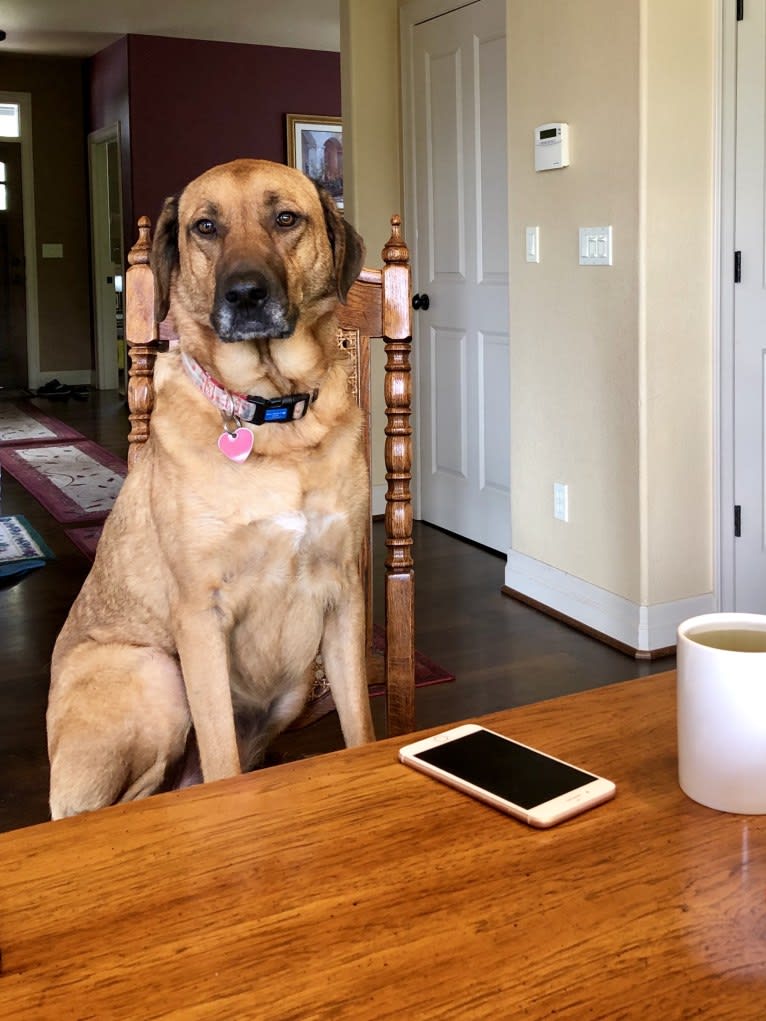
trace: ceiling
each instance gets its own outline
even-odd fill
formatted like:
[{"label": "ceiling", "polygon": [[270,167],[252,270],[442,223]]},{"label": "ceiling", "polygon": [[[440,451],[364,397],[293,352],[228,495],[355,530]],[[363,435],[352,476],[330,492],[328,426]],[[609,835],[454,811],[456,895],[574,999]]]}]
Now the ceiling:
[{"label": "ceiling", "polygon": [[0,27],[8,36],[0,45],[0,56],[4,52],[84,57],[92,55],[126,34],[142,34],[336,51],[340,49],[339,0],[0,0]]}]

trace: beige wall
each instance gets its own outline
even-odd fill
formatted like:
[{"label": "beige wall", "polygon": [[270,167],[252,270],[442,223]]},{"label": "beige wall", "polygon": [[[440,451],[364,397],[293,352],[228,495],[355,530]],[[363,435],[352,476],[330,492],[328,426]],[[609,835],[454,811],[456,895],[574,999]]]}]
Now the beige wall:
[{"label": "beige wall", "polygon": [[[585,0],[539,4],[508,0],[512,405],[512,515],[513,549],[642,606],[708,593],[712,588],[711,392],[712,162],[712,2],[693,0]],[[551,120],[568,121],[572,137],[572,166],[559,172],[534,173],[530,140],[533,125]],[[578,226],[612,224],[615,260],[612,267],[582,267],[577,264]],[[523,262],[523,227],[540,223],[542,262],[538,265]],[[566,525],[552,518],[552,485],[556,480],[569,485],[570,521]]]},{"label": "beige wall", "polygon": [[[364,237],[367,248],[366,264],[373,267],[382,265],[381,251],[390,234],[389,225],[392,213],[403,214],[402,187],[398,0],[341,0],[341,78],[344,133],[345,216]],[[375,487],[385,483],[383,439],[385,424],[383,385],[385,359],[382,344],[373,350],[372,383],[373,400],[372,421],[373,436],[382,438],[373,448],[372,482]]]},{"label": "beige wall", "polygon": [[[508,54],[512,491],[512,538],[514,550],[633,600],[639,597],[638,376],[637,335],[638,324],[639,10],[634,0],[561,0],[539,4],[508,0]],[[571,165],[563,170],[535,173],[533,157],[533,127],[557,120],[568,122],[571,138]],[[578,227],[610,224],[614,229],[614,266],[581,268],[578,263]],[[569,486],[569,523],[557,522],[552,514],[554,481]],[[525,263],[524,226],[540,225],[541,263]]]},{"label": "beige wall", "polygon": [[642,553],[641,602],[651,605],[713,590],[713,470],[712,347],[713,214],[714,22],[714,0],[643,0],[642,9],[643,32],[642,115],[645,126],[642,199],[646,226],[642,251],[645,314],[640,338],[645,360],[645,424],[643,432],[646,536]]},{"label": "beige wall", "polygon": [[[713,25],[715,0],[507,0],[511,306],[512,550],[641,607],[674,602],[713,590],[712,464],[712,377]],[[398,4],[343,0],[344,121],[351,145],[350,215],[372,238],[401,187],[398,161],[385,154],[398,145],[398,110],[381,95],[398,77],[398,41],[393,25]],[[538,123],[567,120],[572,134],[572,164],[566,170],[535,174],[532,159],[532,130]],[[577,227],[611,224],[614,232],[614,266],[585,268],[577,262]],[[570,522],[563,524],[552,517],[552,483],[569,485]],[[524,261],[524,227],[540,225],[542,258],[539,266]],[[385,179],[365,180],[381,152],[388,161]]]}]

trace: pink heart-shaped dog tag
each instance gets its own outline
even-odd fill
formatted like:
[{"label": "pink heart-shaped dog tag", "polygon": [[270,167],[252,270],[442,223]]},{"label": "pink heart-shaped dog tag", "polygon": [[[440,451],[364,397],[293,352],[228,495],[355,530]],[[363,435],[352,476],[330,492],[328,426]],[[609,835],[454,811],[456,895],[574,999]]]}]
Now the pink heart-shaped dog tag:
[{"label": "pink heart-shaped dog tag", "polygon": [[226,457],[235,462],[240,463],[244,462],[251,452],[254,444],[254,437],[252,432],[243,426],[231,433],[225,430],[218,438],[218,448]]}]

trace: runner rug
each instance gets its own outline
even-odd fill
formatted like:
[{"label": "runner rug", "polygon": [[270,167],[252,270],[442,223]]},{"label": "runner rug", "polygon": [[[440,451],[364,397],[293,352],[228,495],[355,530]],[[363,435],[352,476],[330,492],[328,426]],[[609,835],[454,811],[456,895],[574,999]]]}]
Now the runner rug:
[{"label": "runner rug", "polygon": [[30,494],[50,512],[57,521],[66,524],[90,524],[105,520],[121,487],[127,471],[126,463],[92,441],[82,440],[78,442],[0,447],[0,465],[18,480]]},{"label": "runner rug", "polygon": [[30,402],[0,402],[0,446],[18,446],[30,444],[47,443],[63,440],[84,440],[85,436],[63,422],[47,415]]},{"label": "runner rug", "polygon": [[102,524],[97,524],[65,529],[65,533],[74,544],[88,559],[93,560],[95,556],[96,549],[102,530]]}]

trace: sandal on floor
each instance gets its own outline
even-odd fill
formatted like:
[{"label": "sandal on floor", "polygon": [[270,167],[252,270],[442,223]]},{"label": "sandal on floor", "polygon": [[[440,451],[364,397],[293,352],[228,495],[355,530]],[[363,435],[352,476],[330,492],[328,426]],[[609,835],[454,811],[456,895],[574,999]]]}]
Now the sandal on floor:
[{"label": "sandal on floor", "polygon": [[37,395],[45,397],[67,397],[71,395],[71,388],[63,384],[57,379],[53,379],[37,389]]}]

